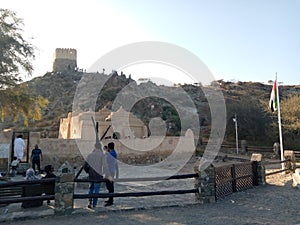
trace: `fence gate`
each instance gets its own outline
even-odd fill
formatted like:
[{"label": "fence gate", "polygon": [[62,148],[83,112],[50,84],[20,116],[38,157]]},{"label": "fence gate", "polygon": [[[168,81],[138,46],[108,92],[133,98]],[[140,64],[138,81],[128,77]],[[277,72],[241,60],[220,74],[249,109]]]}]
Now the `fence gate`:
[{"label": "fence gate", "polygon": [[216,199],[222,198],[235,192],[245,190],[253,187],[258,185],[257,166],[257,162],[245,162],[247,163],[230,164],[230,165],[215,167],[215,173]]}]

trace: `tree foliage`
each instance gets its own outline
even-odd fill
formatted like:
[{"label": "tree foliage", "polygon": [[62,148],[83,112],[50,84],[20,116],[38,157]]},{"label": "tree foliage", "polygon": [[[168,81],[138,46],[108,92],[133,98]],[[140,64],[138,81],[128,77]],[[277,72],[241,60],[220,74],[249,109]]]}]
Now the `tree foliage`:
[{"label": "tree foliage", "polygon": [[300,144],[300,106],[299,108],[300,100],[300,95],[298,94],[293,94],[295,95],[290,95],[280,103],[282,122],[282,127],[284,139],[284,143],[286,148],[299,148]]},{"label": "tree foliage", "polygon": [[[6,89],[5,92],[7,93],[2,95],[3,91],[2,90],[0,95],[1,105],[1,119],[3,122],[6,116],[10,116],[16,122],[19,118],[20,113],[24,120],[24,126],[28,126],[29,119],[38,120],[42,120],[42,109],[46,107],[48,103],[48,100],[40,96],[30,94],[28,88],[24,85],[19,85],[17,89]],[[5,96],[5,98],[2,97]]]},{"label": "tree foliage", "polygon": [[300,129],[300,106],[299,108],[300,102],[300,95],[290,95],[288,98],[281,102],[281,111],[283,123],[284,128],[285,128],[291,131],[299,131]]},{"label": "tree foliage", "polygon": [[21,84],[22,80],[22,72],[32,75],[33,67],[31,62],[34,58],[34,47],[22,37],[22,31],[23,22],[22,19],[18,18],[15,12],[5,9],[0,9],[0,106],[1,117],[2,122],[6,116],[10,116],[14,121],[18,120],[20,113],[23,117],[24,123],[28,127],[28,120],[33,119],[37,120],[41,119],[42,112],[42,108],[46,107],[48,101],[42,97],[31,94],[26,86]]},{"label": "tree foliage", "polygon": [[266,136],[274,136],[274,133],[268,134],[269,132],[273,131],[268,124],[272,123],[271,119],[268,114],[264,109],[264,103],[260,101],[260,100],[256,98],[252,98],[248,96],[242,96],[236,101],[227,102],[227,126],[226,135],[228,139],[235,137],[235,125],[233,121],[236,113],[237,117],[238,125],[239,140],[245,139],[251,143],[261,143],[265,145],[270,144],[267,140]]},{"label": "tree foliage", "polygon": [[22,31],[21,27],[23,23],[22,19],[18,18],[15,13],[9,10],[5,9],[0,9],[0,76],[0,88],[2,89],[14,86],[23,80],[20,75],[20,71],[24,71],[30,74],[33,69],[32,64],[30,60],[34,59],[34,47],[29,43],[22,37]]}]

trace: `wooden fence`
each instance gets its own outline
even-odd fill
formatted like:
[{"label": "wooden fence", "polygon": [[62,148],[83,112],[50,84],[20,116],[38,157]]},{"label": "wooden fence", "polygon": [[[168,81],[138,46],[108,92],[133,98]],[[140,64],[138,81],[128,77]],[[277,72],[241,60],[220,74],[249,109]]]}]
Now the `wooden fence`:
[{"label": "wooden fence", "polygon": [[0,183],[0,204],[7,204],[25,202],[42,200],[53,200],[54,198],[54,194],[55,178],[51,178],[47,179],[34,180],[22,181],[16,181],[12,182]]},{"label": "wooden fence", "polygon": [[[88,194],[75,194],[74,192],[73,198],[76,199],[102,198],[115,197],[138,197],[147,196],[162,195],[181,194],[194,193],[198,193],[198,189],[194,188],[190,189],[176,190],[165,190],[146,192],[130,192],[114,193],[110,193]],[[139,182],[154,181],[175,180],[193,178],[197,178],[198,174],[194,173],[196,174],[190,174],[176,175],[169,177],[160,177],[138,178],[123,178],[117,179],[113,182],[119,183],[124,182]],[[87,179],[75,179],[74,182],[81,183],[91,182],[91,180]],[[101,180],[97,180],[97,182],[106,182],[106,178]]]},{"label": "wooden fence", "polygon": [[[265,176],[271,175],[277,173],[295,169],[293,162],[294,155],[291,153],[284,155],[288,158],[284,161],[274,162],[271,164],[280,163],[285,163],[285,169],[281,171],[265,174],[262,168],[268,164],[262,165],[262,162],[253,161],[241,162],[219,166],[209,165],[206,169],[198,171],[198,173],[177,175],[168,177],[164,176],[160,177],[136,178],[122,178],[114,180],[116,183],[129,182],[142,182],[172,180],[183,180],[193,178],[195,179],[195,186],[188,189],[172,189],[153,191],[108,193],[90,194],[86,194],[76,193],[74,186],[75,183],[104,182],[108,181],[105,179],[95,181],[87,179],[77,179],[73,173],[69,172],[62,174],[55,178],[49,179],[44,179],[32,181],[20,181],[0,183],[0,205],[25,202],[39,200],[55,200],[55,206],[61,206],[65,205],[59,201],[71,202],[73,204],[73,199],[105,198],[112,197],[131,197],[152,196],[194,193],[198,200],[203,203],[208,202],[212,202],[235,192],[246,190],[262,183],[260,179]],[[34,186],[36,188],[32,191],[30,196],[25,194],[24,190]],[[60,191],[68,191],[68,193],[60,193]],[[71,201],[63,198],[72,198]],[[74,205],[67,206],[73,209]]]}]

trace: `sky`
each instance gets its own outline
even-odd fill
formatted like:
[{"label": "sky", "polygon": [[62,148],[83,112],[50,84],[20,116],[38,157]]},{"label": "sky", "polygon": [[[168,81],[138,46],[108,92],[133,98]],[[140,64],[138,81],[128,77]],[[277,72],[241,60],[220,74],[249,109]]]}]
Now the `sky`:
[{"label": "sky", "polygon": [[[0,0],[0,7],[15,11],[18,17],[23,18],[25,39],[37,47],[36,58],[33,63],[34,67],[33,77],[42,76],[48,71],[52,71],[53,55],[55,48],[77,48],[77,63],[79,67],[88,69],[102,56],[115,49],[135,42],[152,41],[164,42],[179,46],[187,50],[198,57],[207,67],[211,72],[216,80],[222,79],[226,81],[248,81],[265,83],[274,79],[277,72],[278,81],[286,85],[300,85],[300,65],[298,61],[300,57],[300,1],[296,0],[173,0],[112,0],[108,1],[100,0],[46,0],[42,1],[34,0]],[[138,65],[124,68],[125,74],[132,74],[132,78],[162,77],[172,82],[183,83],[193,82],[181,71],[174,72],[174,68],[167,65]]]}]

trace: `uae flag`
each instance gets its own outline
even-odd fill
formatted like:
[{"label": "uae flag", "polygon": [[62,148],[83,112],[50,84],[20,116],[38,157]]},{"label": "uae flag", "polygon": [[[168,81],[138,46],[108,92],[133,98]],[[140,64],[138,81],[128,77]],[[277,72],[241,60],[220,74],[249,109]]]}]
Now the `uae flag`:
[{"label": "uae flag", "polygon": [[274,82],[272,91],[270,97],[269,106],[272,112],[276,111],[278,106],[277,92],[276,81],[276,79]]}]

